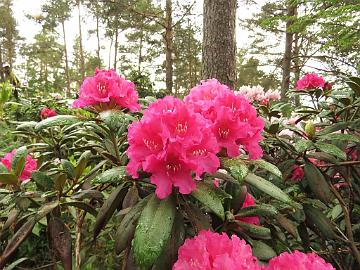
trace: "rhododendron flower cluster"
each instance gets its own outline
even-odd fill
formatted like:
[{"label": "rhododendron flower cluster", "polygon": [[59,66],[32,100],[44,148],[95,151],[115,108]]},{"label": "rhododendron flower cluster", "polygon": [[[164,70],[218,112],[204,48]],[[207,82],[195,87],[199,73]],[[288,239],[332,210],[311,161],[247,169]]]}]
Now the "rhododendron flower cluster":
[{"label": "rhododendron flower cluster", "polygon": [[130,161],[127,167],[128,173],[134,177],[138,177],[138,171],[139,169],[152,174],[150,179],[152,183],[156,185],[156,194],[161,200],[171,194],[173,186],[178,187],[181,194],[189,194],[195,189],[196,185],[191,174],[195,174],[195,178],[199,181],[200,175],[205,172],[212,173],[216,172],[220,164],[216,154],[219,150],[216,139],[206,121],[201,115],[196,113],[189,109],[183,101],[172,97],[165,97],[164,99],[160,99],[150,105],[140,122],[135,122],[130,125],[128,132],[128,137],[129,147],[127,151]]},{"label": "rhododendron flower cluster", "polygon": [[252,102],[256,101],[262,104],[262,105],[266,105],[270,100],[280,100],[281,96],[279,91],[275,90],[269,90],[265,93],[264,88],[259,85],[256,86],[244,86],[240,87],[238,91],[236,92],[237,94],[245,96],[248,101]]},{"label": "rhododendron flower cluster", "polygon": [[55,116],[58,114],[55,111],[49,108],[43,108],[40,113],[41,120],[42,119],[44,119]]},{"label": "rhododendron flower cluster", "polygon": [[292,173],[290,179],[294,181],[298,181],[302,180],[302,179],[304,176],[304,170],[299,166],[295,164],[292,167]]},{"label": "rhododendron flower cluster", "polygon": [[253,256],[251,248],[244,240],[239,239],[236,235],[232,235],[230,239],[225,233],[220,234],[207,231],[200,231],[199,235],[191,239],[187,239],[178,251],[178,261],[173,265],[173,270],[254,270],[259,270],[261,269],[255,256]]},{"label": "rhododendron flower cluster", "polygon": [[192,88],[189,95],[184,98],[185,102],[196,112],[200,113],[203,117],[207,119],[220,147],[226,149],[228,157],[234,157],[239,155],[240,151],[239,146],[249,153],[250,159],[259,159],[262,155],[262,150],[258,143],[262,140],[261,133],[264,127],[264,122],[257,114],[256,110],[242,95],[237,95],[227,87],[221,84],[215,79],[202,81],[201,84]]},{"label": "rhododendron flower cluster", "polygon": [[323,77],[313,73],[311,73],[304,76],[299,80],[296,83],[296,89],[299,90],[306,90],[319,89],[323,89],[325,85],[325,81]]},{"label": "rhododendron flower cluster", "polygon": [[[35,171],[37,168],[37,161],[34,159],[29,155],[26,158],[25,166],[23,171],[19,178],[20,180],[21,181],[26,182],[30,179],[31,175],[31,173]],[[14,156],[16,152],[16,149],[15,149],[8,153],[0,160],[1,162],[8,170],[9,172],[11,169],[11,163]],[[1,183],[1,178],[0,181]]]},{"label": "rhododendron flower cluster", "polygon": [[299,251],[295,251],[291,253],[285,252],[276,257],[275,257],[270,260],[268,265],[263,268],[265,270],[322,270],[336,270],[330,263],[326,263],[324,259],[314,253],[310,253],[306,254]]},{"label": "rhododendron flower cluster", "polygon": [[138,103],[138,94],[133,83],[120,76],[113,70],[102,70],[96,69],[94,76],[86,78],[81,86],[78,99],[74,101],[73,106],[75,108],[80,108],[92,106],[98,111],[101,111],[118,107],[123,108],[128,108],[130,111],[135,112],[139,110],[140,106]]},{"label": "rhododendron flower cluster", "polygon": [[[244,222],[255,225],[259,225],[260,223],[260,219],[258,216],[255,216],[251,217],[236,217],[235,216],[236,220]],[[245,199],[241,208],[242,209],[243,209],[250,206],[255,206],[256,204],[254,199],[248,192],[245,197]]]}]

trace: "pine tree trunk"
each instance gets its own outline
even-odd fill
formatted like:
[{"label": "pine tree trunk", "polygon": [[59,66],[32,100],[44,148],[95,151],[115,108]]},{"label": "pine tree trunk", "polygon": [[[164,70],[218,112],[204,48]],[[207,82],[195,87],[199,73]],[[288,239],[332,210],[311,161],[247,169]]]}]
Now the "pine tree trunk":
[{"label": "pine tree trunk", "polygon": [[165,29],[164,38],[166,50],[166,62],[165,66],[166,72],[166,88],[167,94],[171,94],[172,93],[173,83],[173,55],[172,57],[173,51],[173,35],[172,14],[172,1],[170,0],[166,0],[166,6]]},{"label": "pine tree trunk", "polygon": [[100,43],[99,28],[99,17],[97,13],[96,15],[96,27],[97,43],[97,55],[99,67],[99,69],[101,64],[100,51]]},{"label": "pine tree trunk", "polygon": [[143,41],[144,36],[143,31],[142,29],[141,32],[139,43],[139,47],[138,62],[138,71],[139,75],[141,71],[142,57],[143,59],[142,55]]},{"label": "pine tree trunk", "polygon": [[67,48],[66,37],[65,26],[65,22],[63,21],[60,23],[62,24],[63,36],[64,45],[65,61],[65,70],[67,86],[67,94],[69,98],[71,93],[70,84],[70,79],[69,70],[68,57]]},{"label": "pine tree trunk", "polygon": [[114,66],[113,64],[115,71],[117,68],[117,61],[118,45],[118,28],[116,28],[115,35],[114,53]]},{"label": "pine tree trunk", "polygon": [[[300,78],[301,67],[299,54],[300,52],[299,34],[297,32],[294,37],[294,48],[293,52],[294,60],[294,80],[295,82],[299,80]],[[296,95],[294,101],[295,101],[295,105],[296,107],[300,106],[300,99],[299,95]]]},{"label": "pine tree trunk", "polygon": [[80,68],[82,81],[84,80],[85,76],[85,64],[83,48],[82,39],[81,19],[81,1],[79,0],[77,0],[78,8],[78,19],[79,33],[79,37],[80,55]]},{"label": "pine tree trunk", "polygon": [[112,68],[111,67],[111,51],[113,43],[113,35],[111,35],[110,45],[109,49],[108,62],[108,69]]},{"label": "pine tree trunk", "polygon": [[236,44],[235,33],[237,0],[204,0],[203,19],[203,38],[202,61],[202,79],[215,78],[232,88],[235,86],[236,76]]},{"label": "pine tree trunk", "polygon": [[3,82],[4,80],[4,75],[2,71],[3,64],[2,51],[2,45],[0,42],[0,82]]},{"label": "pine tree trunk", "polygon": [[[293,37],[294,33],[290,32],[290,27],[291,27],[293,23],[293,19],[289,17],[286,23],[285,45],[285,49],[283,57],[282,65],[282,69],[283,75],[282,73],[281,93],[281,97],[283,101],[287,100],[286,94],[288,91],[290,87],[291,64],[292,54]],[[292,2],[294,1],[289,1],[287,4],[287,16],[290,17],[295,16],[296,7]]]}]

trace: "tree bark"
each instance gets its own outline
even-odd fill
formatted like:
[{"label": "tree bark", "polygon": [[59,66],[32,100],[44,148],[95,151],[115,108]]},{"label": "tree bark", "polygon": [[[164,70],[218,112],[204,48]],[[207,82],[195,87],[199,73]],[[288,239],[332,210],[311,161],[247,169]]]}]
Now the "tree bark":
[{"label": "tree bark", "polygon": [[118,45],[118,28],[116,28],[115,35],[114,53],[114,68],[116,71],[117,67],[117,61]]},{"label": "tree bark", "polygon": [[166,5],[165,10],[166,14],[165,19],[165,30],[164,37],[166,52],[166,61],[165,65],[166,75],[166,90],[168,94],[172,94],[173,82],[173,35],[172,14],[172,1],[170,0],[166,0]]},{"label": "tree bark", "polygon": [[83,48],[82,39],[81,19],[81,1],[79,0],[77,0],[78,10],[78,19],[79,33],[79,37],[80,55],[80,65],[82,81],[84,80],[85,76],[85,64]]},{"label": "tree bark", "polygon": [[2,50],[2,45],[0,42],[0,82],[3,82],[4,80],[4,75],[2,69],[3,69],[3,65]]},{"label": "tree bark", "polygon": [[138,59],[138,71],[139,75],[141,71],[142,58],[143,58],[142,54],[143,42],[144,35],[142,29],[141,31],[141,36],[140,34],[139,44]]},{"label": "tree bark", "polygon": [[97,43],[97,55],[99,67],[99,69],[101,64],[100,51],[100,43],[99,28],[99,17],[97,13],[96,15],[96,27]]},{"label": "tree bark", "polygon": [[203,37],[202,60],[202,79],[216,78],[216,79],[232,88],[235,86],[236,76],[236,41],[235,37],[237,0],[204,0],[203,13]]},{"label": "tree bark", "polygon": [[291,62],[292,56],[293,39],[294,33],[290,32],[290,29],[293,23],[293,19],[292,18],[290,18],[294,16],[296,11],[296,7],[293,1],[288,1],[287,6],[287,13],[288,19],[286,23],[285,45],[285,49],[282,62],[282,69],[283,75],[282,73],[281,94],[281,99],[284,101],[288,100],[287,99],[286,94],[288,91],[290,87]]},{"label": "tree bark", "polygon": [[65,61],[65,71],[67,83],[67,94],[69,98],[71,93],[70,84],[69,65],[68,62],[67,46],[66,37],[65,26],[65,22],[63,21],[60,23],[62,24],[63,36],[64,45]]}]

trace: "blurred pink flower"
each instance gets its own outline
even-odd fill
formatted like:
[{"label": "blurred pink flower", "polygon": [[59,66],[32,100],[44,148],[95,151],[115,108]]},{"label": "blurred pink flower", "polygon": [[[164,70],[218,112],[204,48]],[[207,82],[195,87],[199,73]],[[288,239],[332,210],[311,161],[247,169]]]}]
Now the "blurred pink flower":
[{"label": "blurred pink flower", "polygon": [[202,230],[199,234],[192,239],[186,239],[183,245],[179,248],[178,255],[178,259],[172,269],[175,270],[250,270],[260,270],[260,267],[256,258],[252,254],[251,247],[243,240],[242,240],[235,235],[232,235],[230,239],[225,233],[220,234]]},{"label": "blurred pink flower", "polygon": [[[255,216],[251,217],[236,217],[236,220],[244,222],[255,225],[260,225],[260,219],[258,216]],[[247,192],[245,199],[241,208],[242,209],[243,209],[250,206],[254,206],[256,205],[255,201],[252,196],[248,193]]]},{"label": "blurred pink flower", "polygon": [[133,82],[128,81],[119,75],[113,70],[102,70],[96,69],[94,76],[86,78],[80,88],[79,98],[73,102],[73,108],[80,108],[92,106],[99,111],[115,108],[115,107],[128,108],[130,111],[135,112],[139,110],[140,106],[138,103],[138,95]]},{"label": "blurred pink flower", "polygon": [[296,89],[299,90],[309,90],[314,89],[323,88],[325,84],[325,82],[324,78],[313,73],[311,73],[304,76],[299,80],[297,81],[296,85]]},{"label": "blurred pink flower", "polygon": [[279,91],[275,90],[270,90],[272,89],[268,90],[265,94],[266,99],[271,100],[279,100],[281,99],[281,95]]},{"label": "blurred pink flower", "polygon": [[241,95],[245,97],[249,102],[255,102],[253,101],[261,102],[265,99],[267,98],[264,91],[264,88],[259,85],[255,86],[241,86],[237,92],[236,93],[237,95]]},{"label": "blurred pink flower", "polygon": [[140,122],[135,122],[130,125],[128,132],[128,138],[129,146],[127,153],[130,159],[127,169],[128,173],[134,177],[138,177],[138,170],[142,169],[144,171],[152,174],[150,178],[151,182],[156,185],[156,194],[161,200],[171,194],[173,186],[178,187],[181,194],[190,194],[196,187],[196,183],[192,176],[194,172],[196,180],[200,180],[200,176],[205,172],[212,173],[216,172],[220,164],[219,160],[216,154],[219,150],[217,142],[215,138],[203,117],[189,109],[181,100],[171,97],[165,97],[164,99],[160,99],[149,106]]},{"label": "blurred pink flower", "polygon": [[56,111],[55,111],[51,109],[46,107],[45,109],[44,107],[41,111],[40,115],[41,119],[44,119],[55,116],[57,115]]},{"label": "blurred pink flower", "polygon": [[306,254],[299,251],[295,251],[291,253],[285,252],[281,253],[279,256],[275,257],[270,260],[268,265],[263,267],[263,270],[320,270],[336,270],[331,264],[324,262],[326,261],[315,253],[310,253]]},{"label": "blurred pink flower", "polygon": [[302,179],[304,176],[304,170],[299,166],[295,164],[292,167],[293,170],[291,175],[290,179],[294,181],[298,181],[302,180]]},{"label": "blurred pink flower", "polygon": [[[262,150],[258,143],[262,140],[261,133],[264,127],[264,121],[258,116],[255,108],[241,95],[237,95],[225,86],[220,87],[219,82],[213,79],[209,81],[202,81],[202,84],[191,89],[190,94],[185,97],[185,103],[208,120],[208,124],[211,128],[215,136],[220,147],[225,148],[229,157],[234,157],[240,155],[240,146],[249,153],[250,159],[259,159],[262,155]],[[220,91],[215,90],[220,89]]]},{"label": "blurred pink flower", "polygon": [[286,129],[284,129],[279,132],[279,136],[286,136],[293,137],[294,133],[292,130]]},{"label": "blurred pink flower", "polygon": [[[35,171],[37,168],[37,161],[30,156],[29,154],[26,158],[25,166],[23,171],[19,178],[21,182],[26,182],[30,179],[31,175],[31,173]],[[11,163],[14,156],[16,152],[16,149],[13,150],[5,155],[1,160],[1,161],[8,170],[9,172],[11,169]]]}]

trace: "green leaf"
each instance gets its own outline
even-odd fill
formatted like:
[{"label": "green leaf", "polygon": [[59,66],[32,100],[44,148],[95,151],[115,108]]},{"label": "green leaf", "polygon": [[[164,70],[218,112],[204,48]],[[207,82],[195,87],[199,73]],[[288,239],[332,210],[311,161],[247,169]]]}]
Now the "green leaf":
[{"label": "green leaf", "polygon": [[28,152],[27,153],[27,148],[24,146],[17,149],[16,148],[16,152],[13,157],[11,163],[11,168],[15,175],[19,177],[22,173],[25,167],[26,159]]},{"label": "green leaf", "polygon": [[136,264],[142,269],[149,269],[156,261],[163,250],[170,236],[175,218],[176,210],[176,206],[171,196],[163,200],[159,200],[156,196],[153,196],[143,210],[140,216],[135,232],[133,247],[134,256]]},{"label": "green leaf", "polygon": [[230,159],[223,158],[221,161],[222,168],[226,169],[232,176],[233,177],[241,184],[246,176],[249,172],[249,169],[245,162],[239,159]]},{"label": "green leaf", "polygon": [[272,258],[273,257],[277,256],[277,254],[274,250],[273,248],[261,241],[252,241],[252,247],[253,255],[259,259],[259,260],[263,260],[266,261]]},{"label": "green leaf", "polygon": [[75,176],[76,174],[74,165],[69,161],[64,159],[61,160],[62,167],[67,176],[72,179],[76,177]]},{"label": "green leaf", "polygon": [[10,173],[0,173],[0,182],[4,184],[14,185],[18,183],[18,179],[17,178],[14,174]]},{"label": "green leaf", "polygon": [[31,129],[30,130],[34,129],[34,128],[38,122],[32,121],[28,121],[30,122],[24,122],[17,126],[16,129],[17,130],[27,130]]},{"label": "green leaf", "polygon": [[118,227],[115,238],[115,250],[116,254],[120,254],[125,248],[129,246],[134,235],[137,222],[141,213],[141,212],[152,196],[153,195],[150,195],[140,201],[135,205],[131,208],[131,209],[124,217],[121,221]]},{"label": "green leaf", "polygon": [[300,140],[296,142],[294,148],[295,146],[295,150],[299,153],[301,153],[312,148],[313,144],[313,142],[309,140]]},{"label": "green leaf", "polygon": [[128,124],[128,120],[123,112],[118,110],[108,110],[100,113],[100,117],[109,128],[113,131],[117,132],[124,128],[127,128]]},{"label": "green leaf", "polygon": [[317,133],[318,136],[321,136],[332,133],[339,130],[346,129],[348,128],[351,123],[352,122],[342,122],[334,124],[333,124],[330,126],[325,128],[318,132]]},{"label": "green leaf", "polygon": [[0,162],[0,173],[8,173],[8,169],[7,168],[4,164]]},{"label": "green leaf", "polygon": [[126,176],[127,176],[126,171],[126,167],[124,166],[119,167],[113,168],[102,173],[98,176],[91,182],[94,184],[108,184],[110,183],[117,184],[123,181]]},{"label": "green leaf", "polygon": [[278,212],[276,208],[274,206],[265,204],[259,204],[261,205],[248,206],[239,210],[237,214],[235,216],[240,218],[245,217],[251,217],[255,216],[270,217],[276,215]]},{"label": "green leaf", "polygon": [[261,168],[266,170],[280,178],[282,178],[282,174],[280,170],[274,165],[264,160],[253,160],[249,162]]},{"label": "green leaf", "polygon": [[322,173],[314,164],[306,162],[304,169],[305,176],[309,186],[312,191],[318,199],[319,199],[326,204],[330,203],[330,202],[332,198],[332,193],[326,180]]},{"label": "green leaf", "polygon": [[262,178],[251,173],[249,173],[245,178],[245,182],[255,187],[265,193],[278,200],[297,208],[301,208],[301,205],[295,202],[283,191],[275,185],[268,181]]},{"label": "green leaf", "polygon": [[51,117],[44,120],[43,120],[36,125],[35,128],[36,131],[39,131],[46,128],[58,126],[62,126],[71,125],[76,123],[80,121],[80,119],[75,116],[69,115],[56,115],[58,116]]},{"label": "green leaf", "polygon": [[343,160],[347,160],[345,159],[347,158],[346,153],[336,146],[335,145],[322,142],[316,142],[315,145],[315,147],[321,151],[329,154],[339,158]]},{"label": "green leaf", "polygon": [[16,269],[17,266],[23,262],[27,260],[28,260],[30,259],[26,257],[22,257],[24,258],[21,258],[15,261],[3,269],[6,270],[11,270]]},{"label": "green leaf", "polygon": [[334,134],[320,136],[323,138],[329,140],[342,140],[351,141],[355,142],[360,143],[360,137],[352,134],[348,134],[336,133]]},{"label": "green leaf", "polygon": [[223,204],[222,206],[222,201],[226,198],[231,198],[231,196],[227,194],[220,193],[218,188],[217,188],[212,184],[202,182],[198,182],[200,183],[197,183],[196,189],[190,194],[204,205],[210,209],[218,216],[223,220],[225,219]]},{"label": "green leaf", "polygon": [[76,167],[75,170],[75,178],[78,179],[79,179],[83,172],[86,167],[90,157],[91,157],[91,151],[85,151],[80,157]]},{"label": "green leaf", "polygon": [[42,191],[48,191],[52,190],[54,186],[54,182],[52,178],[43,172],[37,171],[38,172],[33,172],[31,175],[31,177],[35,182],[38,188]]},{"label": "green leaf", "polygon": [[63,206],[70,206],[75,207],[79,209],[83,210],[88,213],[96,217],[98,213],[94,208],[94,207],[89,204],[85,203],[86,202],[76,201],[71,201],[69,202],[65,202],[60,205]]},{"label": "green leaf", "polygon": [[113,214],[118,207],[121,206],[123,200],[127,192],[127,187],[124,182],[123,184],[119,185],[110,195],[106,201],[104,203],[100,209],[98,215],[97,215],[94,227],[93,238],[95,239],[102,229],[106,224]]},{"label": "green leaf", "polygon": [[240,226],[242,230],[243,229],[244,229],[246,233],[254,237],[262,239],[270,239],[271,237],[271,233],[270,229],[263,226],[261,226],[255,225],[240,221],[235,220],[234,222]]},{"label": "green leaf", "polygon": [[335,157],[327,153],[321,152],[311,152],[307,153],[307,156],[310,157],[320,160],[328,162],[335,164],[338,164],[339,162]]},{"label": "green leaf", "polygon": [[327,239],[336,239],[337,237],[335,231],[336,229],[328,218],[319,209],[305,203],[304,207],[307,223],[311,229],[315,231],[316,232],[320,232],[320,234],[324,236]]}]

